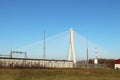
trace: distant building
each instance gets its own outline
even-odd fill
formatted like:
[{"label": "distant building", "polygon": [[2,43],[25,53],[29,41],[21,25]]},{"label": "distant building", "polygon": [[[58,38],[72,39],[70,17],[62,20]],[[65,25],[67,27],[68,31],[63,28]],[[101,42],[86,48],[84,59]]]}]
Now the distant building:
[{"label": "distant building", "polygon": [[114,61],[114,68],[116,69],[120,69],[120,59],[118,59]]}]

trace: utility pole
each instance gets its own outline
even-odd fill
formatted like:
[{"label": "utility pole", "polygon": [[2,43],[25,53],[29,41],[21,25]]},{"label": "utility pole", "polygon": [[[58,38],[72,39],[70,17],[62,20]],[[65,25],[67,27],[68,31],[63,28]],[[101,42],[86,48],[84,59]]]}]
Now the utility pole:
[{"label": "utility pole", "polygon": [[87,35],[87,47],[86,58],[86,67],[88,68],[89,67],[89,63],[88,54],[88,32]]}]

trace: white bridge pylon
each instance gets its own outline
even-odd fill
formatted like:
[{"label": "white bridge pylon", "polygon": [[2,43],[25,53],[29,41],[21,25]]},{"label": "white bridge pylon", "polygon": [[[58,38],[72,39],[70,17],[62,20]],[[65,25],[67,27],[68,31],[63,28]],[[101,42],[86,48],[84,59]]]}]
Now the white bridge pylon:
[{"label": "white bridge pylon", "polygon": [[73,29],[70,28],[69,32],[70,34],[70,40],[69,45],[68,56],[68,60],[71,60],[71,53],[72,55],[72,59],[74,64],[76,64],[76,59],[75,54],[74,43],[73,39],[74,39]]}]

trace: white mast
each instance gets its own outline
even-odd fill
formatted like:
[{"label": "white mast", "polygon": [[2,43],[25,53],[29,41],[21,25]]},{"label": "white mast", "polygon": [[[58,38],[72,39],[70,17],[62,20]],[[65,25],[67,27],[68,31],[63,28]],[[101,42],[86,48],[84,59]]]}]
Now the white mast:
[{"label": "white mast", "polygon": [[74,40],[73,34],[74,36],[73,31],[73,29],[71,29],[69,30],[70,34],[70,40],[69,45],[68,56],[68,60],[71,60],[71,55],[72,53],[72,57],[74,65],[76,65],[76,60],[74,48],[74,43],[73,38]]}]

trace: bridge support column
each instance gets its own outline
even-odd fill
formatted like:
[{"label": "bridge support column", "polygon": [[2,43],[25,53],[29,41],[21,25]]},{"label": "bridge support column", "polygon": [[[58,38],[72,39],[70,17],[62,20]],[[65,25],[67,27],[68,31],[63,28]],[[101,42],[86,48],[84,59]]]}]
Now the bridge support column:
[{"label": "bridge support column", "polygon": [[72,53],[72,58],[74,65],[75,67],[76,65],[76,60],[74,47],[74,43],[73,38],[74,38],[73,34],[74,36],[73,31],[72,29],[69,30],[70,34],[70,40],[69,45],[68,56],[68,60],[71,60],[71,55]]}]

